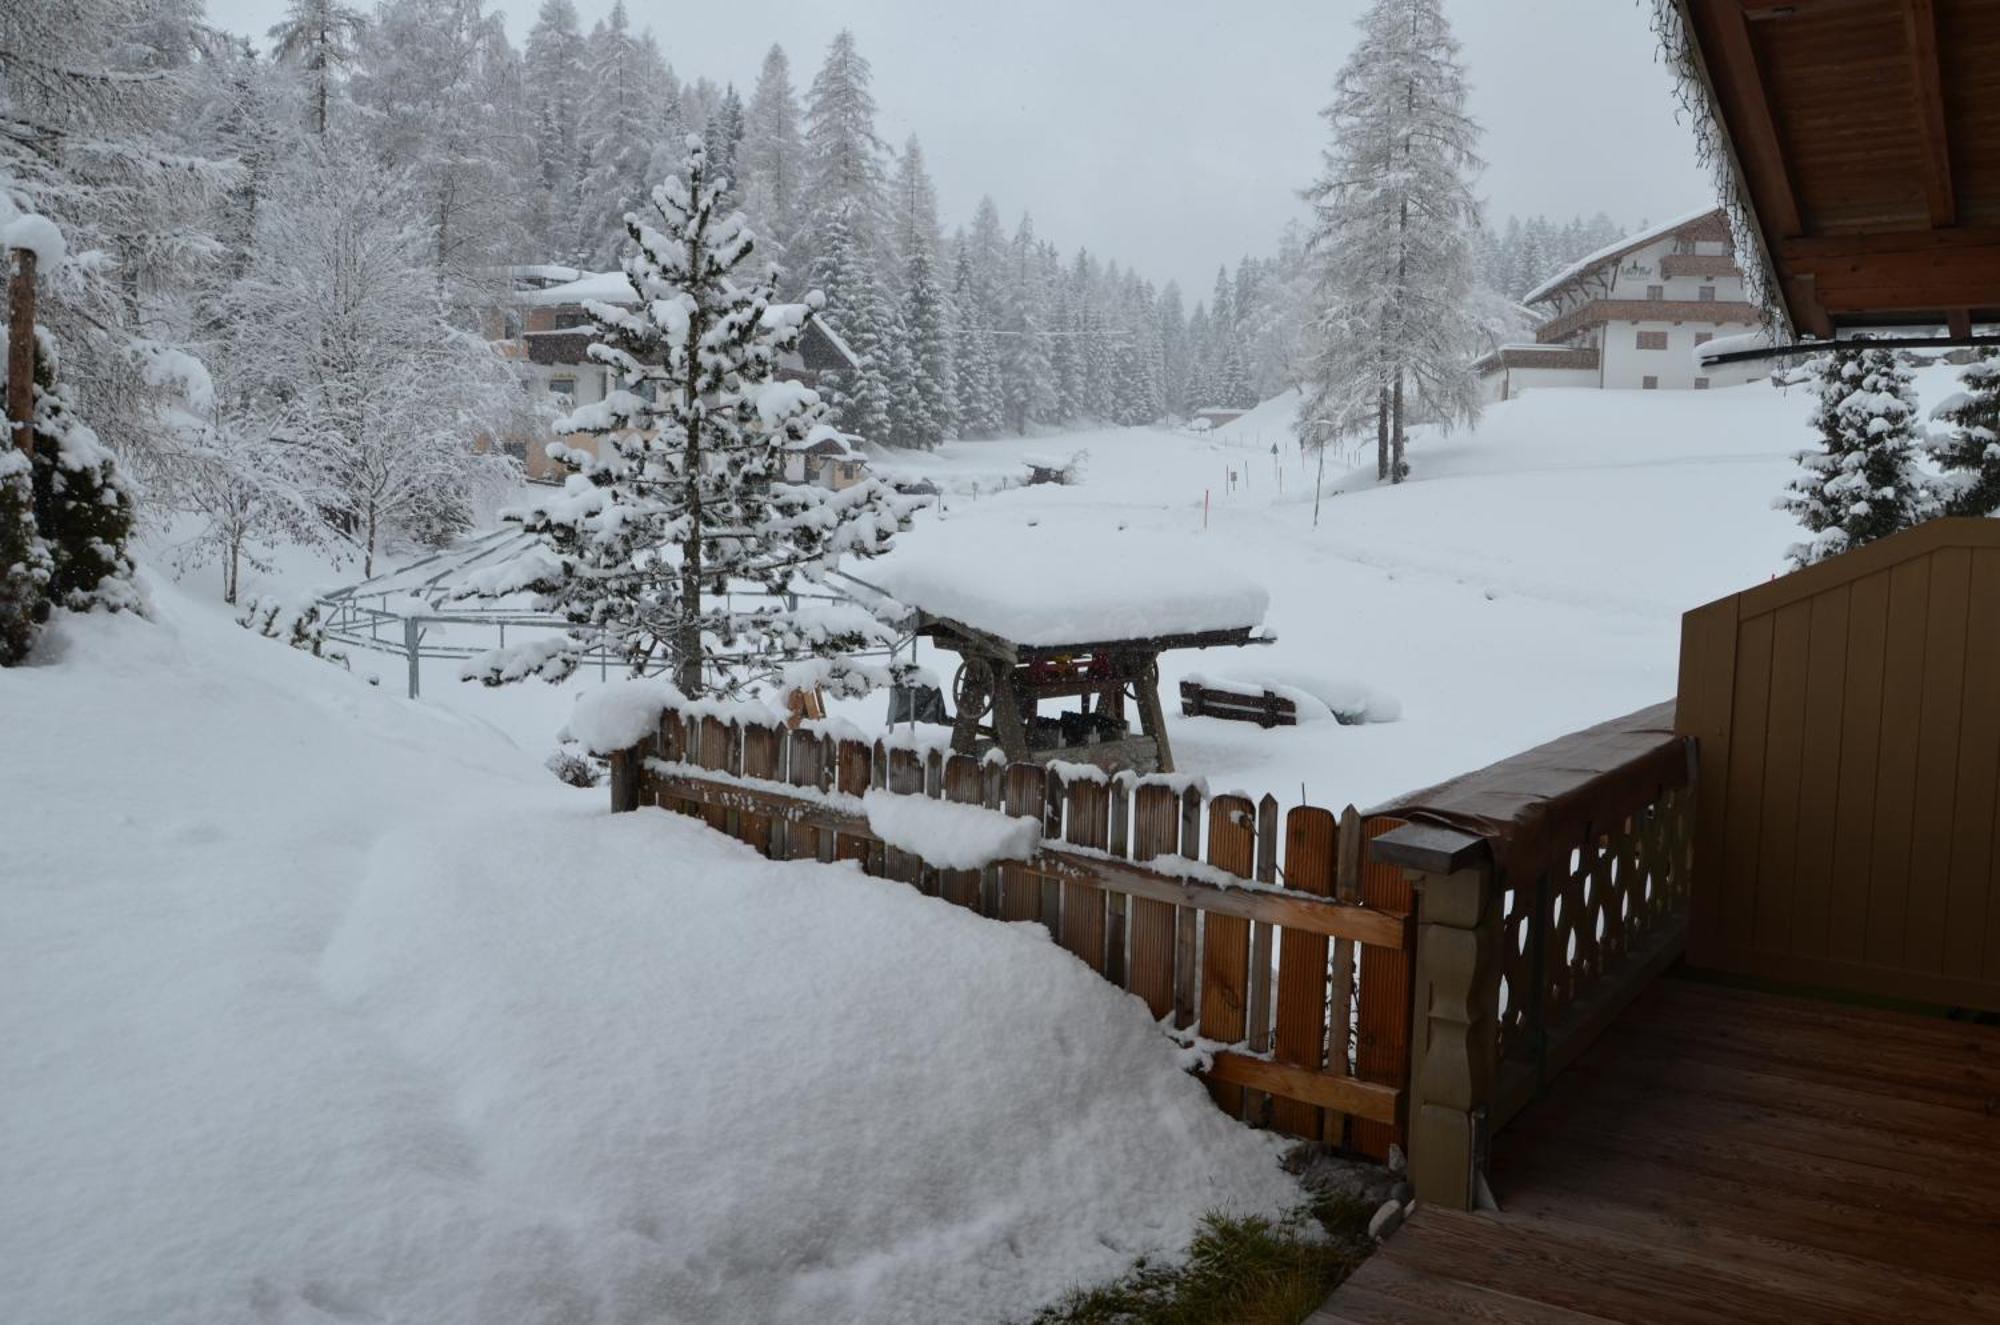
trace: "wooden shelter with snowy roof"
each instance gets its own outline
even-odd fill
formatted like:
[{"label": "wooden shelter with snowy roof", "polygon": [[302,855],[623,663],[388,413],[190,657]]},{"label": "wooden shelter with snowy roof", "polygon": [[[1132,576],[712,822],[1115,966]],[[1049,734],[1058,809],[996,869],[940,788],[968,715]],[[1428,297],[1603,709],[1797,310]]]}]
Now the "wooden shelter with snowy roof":
[{"label": "wooden shelter with snowy roof", "polygon": [[1190,555],[1183,545],[1080,531],[1075,539],[1057,531],[1036,532],[1030,542],[999,550],[987,539],[961,534],[948,544],[902,549],[871,575],[881,589],[911,610],[914,632],[961,659],[953,684],[953,750],[968,755],[997,749],[1011,761],[1070,761],[1144,773],[1174,771],[1159,690],[1159,655],[1170,650],[1233,647],[1272,642],[1262,624],[1269,597],[1262,587]]}]

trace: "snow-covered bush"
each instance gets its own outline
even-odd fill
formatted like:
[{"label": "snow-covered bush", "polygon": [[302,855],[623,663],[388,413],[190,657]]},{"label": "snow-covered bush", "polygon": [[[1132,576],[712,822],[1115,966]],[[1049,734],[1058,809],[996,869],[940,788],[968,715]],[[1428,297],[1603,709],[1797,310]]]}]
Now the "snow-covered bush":
[{"label": "snow-covered bush", "polygon": [[560,781],[573,787],[588,788],[598,785],[601,780],[601,772],[598,763],[592,760],[580,745],[573,742],[565,742],[552,752],[544,762],[544,766]]},{"label": "snow-covered bush", "polygon": [[344,651],[326,648],[326,627],[323,604],[314,597],[275,595],[254,596],[245,601],[236,618],[238,624],[264,637],[281,640],[293,647],[344,666],[348,660]]}]

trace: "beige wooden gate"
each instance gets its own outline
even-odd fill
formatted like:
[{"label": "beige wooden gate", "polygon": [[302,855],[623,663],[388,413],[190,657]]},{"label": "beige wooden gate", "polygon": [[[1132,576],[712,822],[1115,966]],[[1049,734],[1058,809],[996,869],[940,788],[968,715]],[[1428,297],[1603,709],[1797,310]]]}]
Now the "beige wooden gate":
[{"label": "beige wooden gate", "polygon": [[2000,1010],[2000,609],[2000,520],[1942,519],[1696,609],[1683,619],[1677,727],[1698,739],[1700,761],[1689,963],[1718,971],[1945,1005]]}]

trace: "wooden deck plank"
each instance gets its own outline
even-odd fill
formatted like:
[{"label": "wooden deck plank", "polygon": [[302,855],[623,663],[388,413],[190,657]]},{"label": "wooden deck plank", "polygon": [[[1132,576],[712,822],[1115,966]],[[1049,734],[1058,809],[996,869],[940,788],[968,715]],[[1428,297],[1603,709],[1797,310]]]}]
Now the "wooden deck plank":
[{"label": "wooden deck plank", "polygon": [[1320,1325],[1448,1321],[1537,1321],[1629,1325],[1781,1321],[1820,1325],[1873,1320],[1909,1325],[2000,1319],[2000,1105],[1989,1092],[2000,1089],[2000,1028],[1754,993],[1670,977],[1659,981],[1494,1142],[1491,1172],[1502,1214],[1467,1214],[1424,1206],[1327,1302]]}]

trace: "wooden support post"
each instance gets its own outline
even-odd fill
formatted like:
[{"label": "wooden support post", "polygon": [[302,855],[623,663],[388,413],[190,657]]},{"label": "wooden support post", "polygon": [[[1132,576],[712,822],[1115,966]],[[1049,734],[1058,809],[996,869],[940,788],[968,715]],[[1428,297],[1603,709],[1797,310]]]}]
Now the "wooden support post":
[{"label": "wooden support post", "polygon": [[9,293],[7,384],[5,407],[11,444],[32,455],[35,450],[31,424],[36,351],[34,330],[36,318],[36,253],[27,249],[11,250],[11,273]]},{"label": "wooden support post", "polygon": [[644,752],[639,746],[612,752],[609,757],[610,775],[611,810],[615,813],[635,811],[639,808],[641,781],[640,775]]},{"label": "wooden support post", "polygon": [[1480,837],[1425,825],[1406,825],[1373,840],[1369,846],[1374,861],[1401,866],[1413,875],[1419,898],[1408,1120],[1410,1176],[1419,1200],[1469,1211],[1478,1206],[1489,1141],[1487,1117],[1496,1072],[1502,919],[1488,843]]}]

